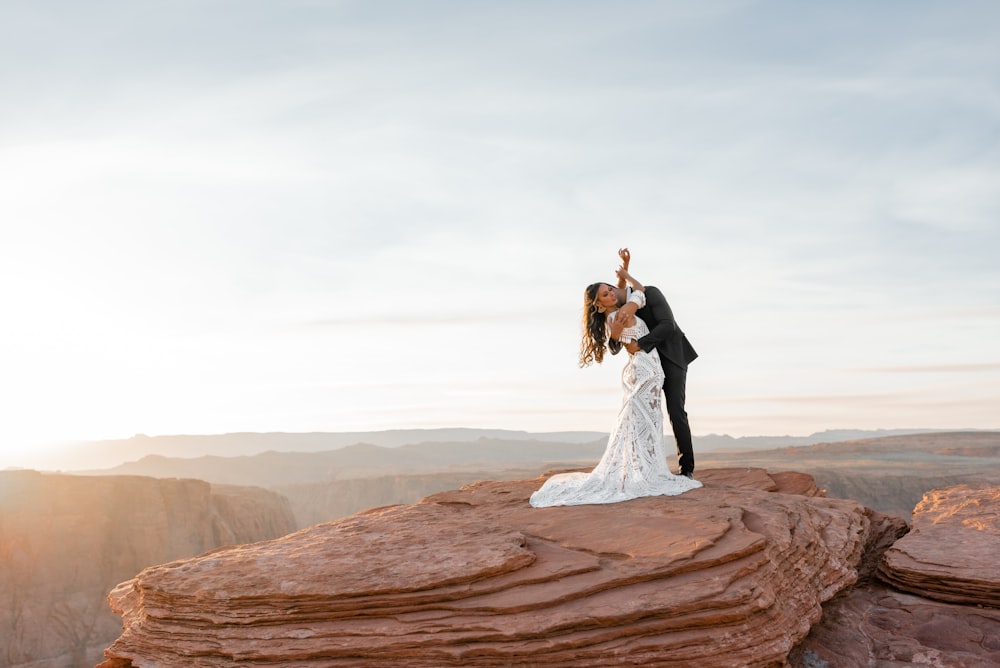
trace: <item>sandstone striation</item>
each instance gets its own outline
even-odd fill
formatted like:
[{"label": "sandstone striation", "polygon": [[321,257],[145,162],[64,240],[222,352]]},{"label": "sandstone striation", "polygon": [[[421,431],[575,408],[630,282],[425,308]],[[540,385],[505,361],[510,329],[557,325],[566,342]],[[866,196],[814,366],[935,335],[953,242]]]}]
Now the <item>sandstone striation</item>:
[{"label": "sandstone striation", "polygon": [[879,567],[879,578],[896,588],[943,602],[983,605],[998,608],[1000,604],[1000,487],[981,485],[960,485],[928,492],[914,510],[911,531],[887,550]]},{"label": "sandstone striation", "polygon": [[203,481],[131,477],[87,477],[38,473],[33,471],[0,472],[0,667],[75,668],[100,662],[103,648],[121,633],[121,620],[107,609],[106,594],[115,584],[150,565],[198,554],[222,546],[277,537],[295,529],[288,502],[270,491],[242,488],[213,488]]},{"label": "sandstone striation", "polygon": [[855,583],[868,551],[884,540],[885,523],[854,501],[821,498],[811,478],[798,474],[770,474],[760,469],[705,470],[703,487],[680,496],[636,499],[621,504],[532,509],[526,499],[544,480],[485,482],[434,495],[417,504],[376,509],[265,542],[222,549],[199,557],[151,567],[111,591],[111,606],[124,620],[122,636],[106,651],[106,668],[170,666],[217,667],[245,664],[298,666],[590,666],[778,666],[821,616],[821,604]]}]

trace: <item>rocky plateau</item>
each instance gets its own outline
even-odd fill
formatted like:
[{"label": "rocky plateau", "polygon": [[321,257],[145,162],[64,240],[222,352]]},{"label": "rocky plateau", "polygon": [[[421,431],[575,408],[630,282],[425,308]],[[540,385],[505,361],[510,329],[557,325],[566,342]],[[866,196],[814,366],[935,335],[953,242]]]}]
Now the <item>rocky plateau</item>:
[{"label": "rocky plateau", "polygon": [[[483,482],[428,497],[419,503],[375,509],[268,541],[218,550],[202,556],[148,568],[111,591],[111,607],[123,617],[123,634],[108,648],[102,668],[253,665],[310,666],[810,666],[892,666],[925,661],[924,665],[988,666],[999,665],[1000,614],[995,600],[961,606],[899,592],[886,584],[894,570],[884,555],[908,530],[901,518],[879,514],[853,501],[825,498],[809,475],[742,468],[705,470],[700,476],[706,486],[677,497],[650,497],[619,504],[533,509],[526,500],[544,479]],[[989,543],[962,543],[963,532],[981,529],[958,521],[951,544],[978,551]],[[846,654],[837,643],[854,642]],[[998,511],[996,496],[985,498]],[[963,634],[951,633],[962,622]]]}]

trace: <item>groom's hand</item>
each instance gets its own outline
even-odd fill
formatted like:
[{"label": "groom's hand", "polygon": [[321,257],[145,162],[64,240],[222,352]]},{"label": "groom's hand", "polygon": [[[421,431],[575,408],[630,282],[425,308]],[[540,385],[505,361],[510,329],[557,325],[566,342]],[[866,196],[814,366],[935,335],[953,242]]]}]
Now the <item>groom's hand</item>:
[{"label": "groom's hand", "polygon": [[641,349],[637,342],[633,341],[629,341],[624,347],[631,355],[636,353]]},{"label": "groom's hand", "polygon": [[620,338],[621,333],[624,328],[624,322],[621,321],[625,319],[615,318],[615,320],[612,324],[609,334],[610,338],[617,340]]}]

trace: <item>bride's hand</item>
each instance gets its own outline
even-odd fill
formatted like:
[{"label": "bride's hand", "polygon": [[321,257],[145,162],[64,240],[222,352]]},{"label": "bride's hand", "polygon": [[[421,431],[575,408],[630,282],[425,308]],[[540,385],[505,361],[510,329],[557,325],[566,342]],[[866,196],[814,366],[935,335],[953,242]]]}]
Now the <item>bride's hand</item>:
[{"label": "bride's hand", "polygon": [[627,270],[629,266],[630,260],[630,252],[628,248],[621,248],[618,252],[618,256],[622,261],[624,270]]}]

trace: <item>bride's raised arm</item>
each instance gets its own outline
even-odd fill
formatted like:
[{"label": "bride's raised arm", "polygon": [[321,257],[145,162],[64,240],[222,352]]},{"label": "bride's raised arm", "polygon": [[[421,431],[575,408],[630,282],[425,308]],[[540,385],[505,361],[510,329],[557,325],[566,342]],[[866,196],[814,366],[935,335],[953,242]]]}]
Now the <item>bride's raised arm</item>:
[{"label": "bride's raised arm", "polygon": [[[615,311],[612,320],[611,319],[609,337],[618,341],[622,331],[626,327],[634,324],[634,315],[641,305],[631,299]],[[629,274],[626,268],[621,267],[615,272],[621,284],[627,283],[631,286],[634,293],[637,292],[644,293],[644,286],[637,280]]]},{"label": "bride's raised arm", "polygon": [[[622,248],[617,252],[622,262],[621,268],[627,272],[630,264],[630,252],[628,248]],[[625,278],[619,274],[618,279],[617,287],[621,289],[625,289],[626,283]]]}]

